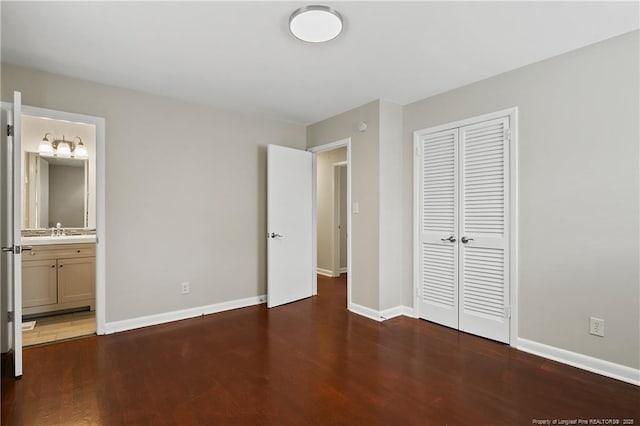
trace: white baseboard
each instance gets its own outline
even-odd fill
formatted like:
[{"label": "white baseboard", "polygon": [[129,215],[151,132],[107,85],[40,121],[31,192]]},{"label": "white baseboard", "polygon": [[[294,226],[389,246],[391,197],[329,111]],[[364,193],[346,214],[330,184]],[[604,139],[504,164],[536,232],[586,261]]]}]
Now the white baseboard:
[{"label": "white baseboard", "polygon": [[349,311],[379,322],[383,321],[380,315],[380,312],[364,306],[352,303],[348,307]]},{"label": "white baseboard", "polygon": [[398,306],[380,311],[375,310],[364,306],[353,303],[351,303],[348,308],[350,311],[374,320],[380,322],[403,315],[410,317],[415,318],[414,309],[406,306]]},{"label": "white baseboard", "polygon": [[124,320],[105,323],[105,334],[110,334],[175,321],[236,309],[261,304],[266,302],[266,294],[258,296],[224,302],[203,306],[164,313],[156,314]]},{"label": "white baseboard", "polygon": [[401,308],[402,315],[413,318],[417,318],[416,312],[414,308],[412,307],[404,306],[404,304]]},{"label": "white baseboard", "polygon": [[329,277],[334,277],[333,272],[333,271],[318,267],[317,270],[317,274]]},{"label": "white baseboard", "polygon": [[522,338],[517,338],[514,346],[520,350],[589,371],[639,386],[640,386],[640,370],[585,355]]},{"label": "white baseboard", "polygon": [[380,311],[379,314],[382,319],[385,320],[391,319],[402,315],[402,306],[397,306],[392,308],[391,308]]},{"label": "white baseboard", "polygon": [[343,268],[339,268],[339,272],[342,274],[343,273],[347,273],[348,271],[347,267],[341,267]]}]

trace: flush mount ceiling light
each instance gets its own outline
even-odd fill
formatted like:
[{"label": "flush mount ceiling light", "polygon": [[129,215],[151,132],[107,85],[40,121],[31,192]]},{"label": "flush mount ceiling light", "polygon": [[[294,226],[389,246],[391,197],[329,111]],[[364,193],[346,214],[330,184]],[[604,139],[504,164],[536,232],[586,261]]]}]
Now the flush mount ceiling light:
[{"label": "flush mount ceiling light", "polygon": [[289,21],[289,27],[292,34],[297,38],[303,41],[313,43],[319,43],[328,41],[333,39],[339,35],[343,28],[343,18],[337,11],[330,7],[319,5],[310,5],[298,9],[291,14]]}]

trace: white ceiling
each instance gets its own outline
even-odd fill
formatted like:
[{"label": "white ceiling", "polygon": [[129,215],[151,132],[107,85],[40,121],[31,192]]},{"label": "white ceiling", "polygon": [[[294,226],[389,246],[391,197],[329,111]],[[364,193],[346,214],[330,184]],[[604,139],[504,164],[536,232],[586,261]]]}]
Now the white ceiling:
[{"label": "white ceiling", "polygon": [[290,13],[305,2],[67,2],[2,2],[2,61],[97,82],[158,94],[239,112],[303,124],[312,123],[378,98],[405,104],[639,28],[639,2],[319,2],[335,7],[345,18],[345,31],[337,39],[322,45],[307,44],[294,39],[288,32],[287,24]]}]

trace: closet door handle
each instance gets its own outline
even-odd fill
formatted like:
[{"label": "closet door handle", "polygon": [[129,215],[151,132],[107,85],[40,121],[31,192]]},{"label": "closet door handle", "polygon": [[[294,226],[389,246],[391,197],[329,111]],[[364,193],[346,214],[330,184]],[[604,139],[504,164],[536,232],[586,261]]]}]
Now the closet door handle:
[{"label": "closet door handle", "polygon": [[452,243],[456,242],[456,238],[452,235],[447,238],[442,238],[441,241],[448,241]]},{"label": "closet door handle", "polygon": [[474,240],[474,238],[468,238],[464,236],[461,238],[461,242],[465,244],[469,242],[470,241]]}]

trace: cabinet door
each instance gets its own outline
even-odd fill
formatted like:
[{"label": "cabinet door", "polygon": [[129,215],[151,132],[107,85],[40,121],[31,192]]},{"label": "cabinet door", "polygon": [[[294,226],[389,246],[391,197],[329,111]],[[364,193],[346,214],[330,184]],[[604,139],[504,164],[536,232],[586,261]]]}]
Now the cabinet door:
[{"label": "cabinet door", "polygon": [[22,263],[23,285],[22,300],[24,308],[55,304],[57,303],[57,279],[56,260],[39,260],[37,261],[30,261]]},{"label": "cabinet door", "polygon": [[93,298],[95,294],[95,262],[94,258],[76,258],[74,259],[58,259],[58,295],[60,303],[74,302]]}]

